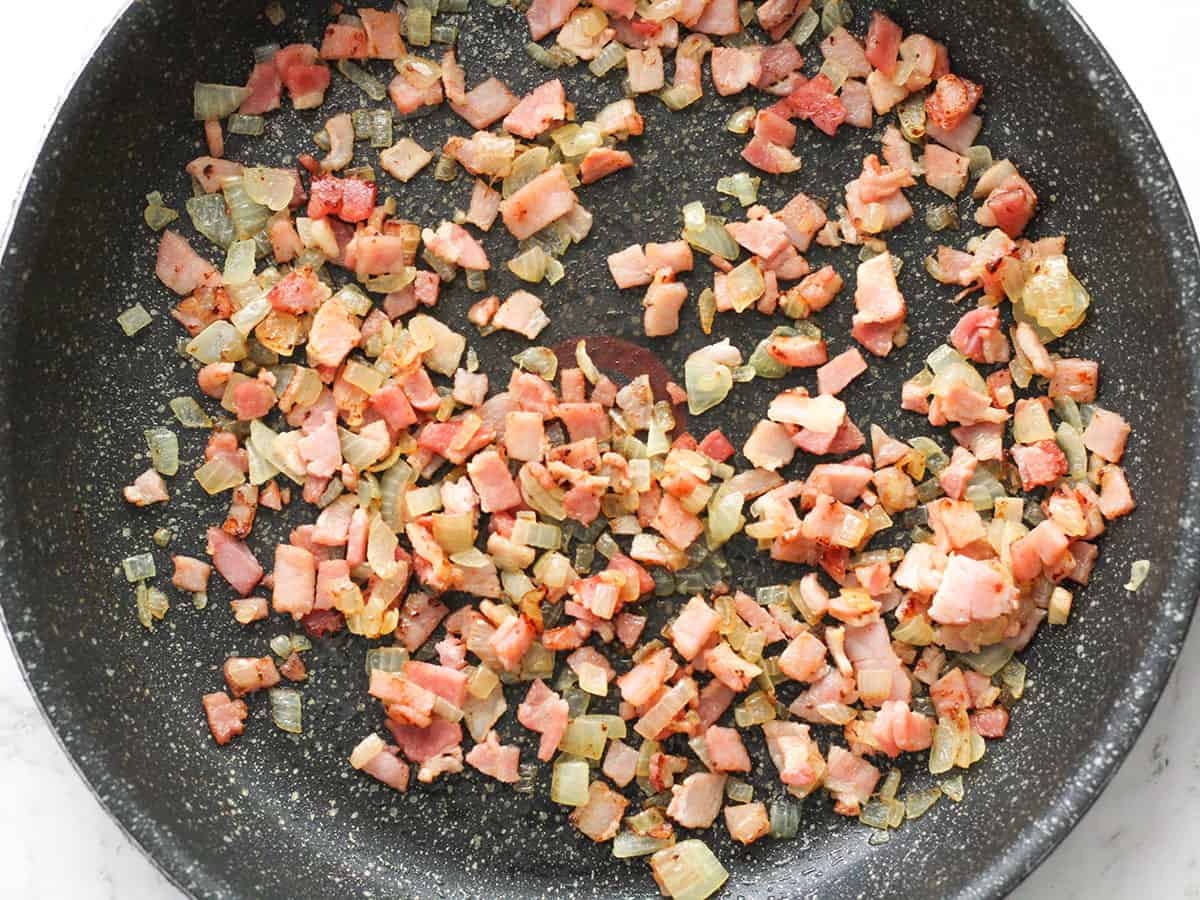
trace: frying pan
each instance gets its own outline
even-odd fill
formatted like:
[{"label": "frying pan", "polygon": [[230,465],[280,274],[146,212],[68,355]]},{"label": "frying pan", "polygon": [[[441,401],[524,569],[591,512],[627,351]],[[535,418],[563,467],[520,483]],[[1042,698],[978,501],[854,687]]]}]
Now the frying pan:
[{"label": "frying pan", "polygon": [[[162,573],[171,553],[201,550],[203,528],[224,510],[184,474],[174,480],[170,505],[157,511],[130,510],[118,490],[144,467],[142,429],[171,422],[166,400],[195,393],[193,368],[175,352],[178,327],[165,314],[172,299],[153,277],[155,239],[139,220],[143,194],[157,188],[179,209],[188,194],[181,166],[203,151],[189,110],[192,80],[240,83],[256,44],[315,39],[325,19],[325,3],[289,4],[289,19],[276,31],[255,14],[258,3],[148,0],[130,5],[86,67],[50,133],[12,228],[0,277],[0,605],[30,686],[74,763],[113,816],[178,886],[196,897],[642,897],[655,893],[643,861],[618,861],[571,829],[541,783],[534,795],[517,794],[473,773],[401,796],[351,772],[347,753],[381,718],[364,694],[363,641],[330,640],[310,653],[303,736],[274,730],[263,698],[255,701],[245,735],[225,749],[211,744],[198,699],[220,685],[219,663],[229,654],[260,655],[285,623],[234,624],[218,581],[205,612],[177,597],[165,621],[150,635],[136,623],[132,593],[115,566],[125,556],[152,548]],[[1103,360],[1101,401],[1135,423],[1127,467],[1140,510],[1111,527],[1093,583],[1079,594],[1069,627],[1043,630],[1026,655],[1032,684],[1006,735],[967,776],[963,803],[943,803],[876,846],[865,829],[810,798],[798,840],[735,847],[715,828],[709,840],[732,873],[728,894],[749,897],[996,896],[1012,888],[1042,860],[1086,810],[1131,745],[1159,695],[1186,631],[1197,590],[1195,550],[1198,250],[1192,225],[1160,146],[1112,61],[1065,3],[929,2],[891,5],[900,24],[948,41],[956,70],[987,85],[984,143],[1017,161],[1043,198],[1035,235],[1069,234],[1072,266],[1096,300],[1087,325],[1064,340],[1061,351]],[[746,99],[721,100],[710,93],[702,103],[673,116],[652,98],[640,101],[648,132],[632,146],[638,167],[581,193],[597,220],[591,237],[567,255],[567,280],[542,292],[555,324],[541,339],[548,345],[580,335],[617,337],[647,348],[678,376],[687,353],[703,341],[691,301],[677,336],[649,341],[641,336],[638,293],[613,289],[603,256],[630,243],[674,237],[682,203],[699,198],[716,210],[715,178],[738,171],[741,140],[722,129],[726,116]],[[908,438],[927,431],[918,417],[898,412],[899,384],[946,335],[957,315],[948,291],[925,276],[920,262],[938,239],[914,223],[889,236],[911,312],[912,342],[854,384],[845,396],[854,419]],[[459,42],[470,84],[494,73],[521,94],[548,76],[527,62],[519,14],[476,5]],[[764,180],[762,200],[775,209],[798,189],[828,197],[854,175],[875,134],[846,129],[835,142],[803,126],[800,174]],[[338,76],[323,112],[274,114],[263,139],[230,139],[232,157],[275,165],[302,151],[330,111],[366,105]],[[739,385],[726,403],[688,424],[697,435],[719,424],[739,446],[775,391],[811,379],[795,373],[781,382]],[[436,185],[427,173],[397,193],[402,213],[430,224],[466,204],[468,184]],[[561,72],[583,118],[620,95],[618,80]],[[714,333],[747,350],[778,323],[751,313],[720,318]],[[486,368],[503,376],[524,340],[504,333],[473,342]],[[795,577],[733,547],[734,579],[744,588]],[[468,128],[444,111],[400,128],[428,147]],[[818,319],[836,353],[848,346],[849,289]],[[446,292],[437,311],[463,333],[469,293],[459,281]],[[123,337],[113,317],[138,300],[155,318],[134,340]],[[252,541],[261,553],[286,534],[292,516],[262,516]],[[1152,559],[1151,574],[1137,595],[1122,590],[1132,559]],[[816,250],[810,260],[852,275],[854,253]],[[200,459],[204,435],[181,430],[183,460]],[[495,233],[486,240],[493,261],[512,256],[512,239]],[[511,724],[515,695],[501,730],[529,752],[531,736]],[[176,533],[169,551],[154,549],[149,535],[164,524]],[[912,191],[918,214],[937,199],[923,188]],[[902,766],[908,785],[924,784],[920,764]],[[768,771],[755,781],[759,797],[777,790]],[[708,276],[704,263],[690,280],[693,299]],[[516,284],[498,275],[491,288],[502,295]],[[653,601],[660,621],[672,603]]]}]

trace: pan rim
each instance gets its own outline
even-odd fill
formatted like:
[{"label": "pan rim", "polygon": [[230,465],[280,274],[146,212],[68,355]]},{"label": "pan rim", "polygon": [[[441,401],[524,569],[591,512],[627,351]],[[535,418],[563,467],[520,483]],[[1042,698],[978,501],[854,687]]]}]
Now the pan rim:
[{"label": "pan rim", "polygon": [[[1104,717],[1105,729],[1096,741],[1105,745],[1104,757],[1096,764],[1069,776],[1059,792],[1042,805],[1040,814],[1029,818],[1005,852],[994,855],[984,874],[954,890],[957,897],[1006,896],[1038,868],[1076,827],[1109,784],[1143,732],[1166,687],[1190,629],[1200,594],[1200,569],[1192,570],[1179,556],[1172,567],[1167,582],[1175,599],[1177,615],[1160,614],[1147,635],[1161,648],[1156,654],[1143,654],[1130,681],[1140,688]],[[1109,52],[1069,0],[1050,0],[1064,15],[1052,27],[1044,9],[1037,14],[1057,45],[1064,44],[1064,36],[1075,38],[1096,55],[1092,65],[1110,78],[1113,88],[1129,106],[1128,132],[1142,142],[1142,154],[1160,164],[1167,202],[1159,201],[1162,222],[1176,226],[1177,254],[1170,267],[1174,276],[1187,275],[1200,284],[1200,241],[1175,171],[1141,102]],[[150,816],[135,822],[128,807],[113,800],[116,790],[102,791],[99,777],[89,774],[55,723],[42,694],[36,687],[2,604],[0,622],[22,678],[53,738],[92,796],[129,841],[186,897],[224,889],[220,875],[189,864],[187,853],[169,829]],[[45,162],[45,148],[61,127],[63,110],[85,87],[84,78],[96,57],[137,4],[127,3],[97,37],[47,121],[33,162],[27,167],[0,241],[0,289],[7,288],[19,280],[5,260],[15,239],[32,226],[23,202],[30,184]],[[9,556],[17,545],[8,520],[0,520],[0,532],[6,539],[0,546],[0,582],[9,580]],[[1186,497],[1200,497],[1200,455],[1195,455],[1187,473]],[[1200,349],[1194,351],[1187,375],[1190,396],[1200,396]],[[12,473],[5,453],[0,470],[0,509],[9,504]],[[0,421],[0,444],[11,443],[11,429]],[[1200,445],[1197,422],[1189,425],[1190,444]]]}]

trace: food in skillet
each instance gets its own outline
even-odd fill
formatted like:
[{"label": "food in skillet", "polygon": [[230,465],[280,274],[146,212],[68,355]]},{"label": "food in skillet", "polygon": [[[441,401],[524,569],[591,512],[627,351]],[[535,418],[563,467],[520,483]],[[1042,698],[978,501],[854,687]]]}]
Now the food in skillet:
[{"label": "food in skillet", "polygon": [[[592,110],[555,75],[521,98],[493,76],[468,89],[449,17],[467,4],[360,9],[329,24],[319,44],[262,48],[245,87],[197,84],[194,101],[210,152],[187,166],[196,189],[186,213],[203,240],[226,253],[220,272],[173,225],[177,214],[151,194],[145,220],[162,231],[156,274],[171,291],[205,402],[172,400],[180,425],[214,429],[196,478],[207,493],[229,499],[226,516],[208,529],[207,559],[175,554],[173,586],[206,604],[212,567],[233,590],[232,613],[241,624],[289,614],[305,634],[277,636],[268,655],[225,660],[225,688],[202,699],[217,744],[243,733],[249,695],[267,688],[276,725],[300,732],[303,658],[312,643],[344,629],[369,640],[367,691],[380,702],[386,731],[346,740],[351,766],[401,792],[472,768],[522,791],[537,790],[540,765],[550,766],[549,793],[581,832],[621,857],[646,856],[665,894],[702,899],[727,879],[702,834],[719,821],[736,842],[792,837],[809,794],[885,834],[946,796],[962,799],[960,776],[1002,735],[1026,682],[1020,652],[1042,624],[1065,625],[1076,589],[1087,584],[1106,524],[1135,506],[1121,466],[1129,424],[1096,402],[1100,367],[1054,346],[1083,322],[1091,300],[1070,269],[1063,236],[1030,236],[1038,195],[1016,166],[977,144],[984,87],[953,73],[948,48],[875,12],[861,40],[844,2],[698,0],[534,2],[526,11],[534,65],[625,79],[627,98]],[[681,232],[610,250],[615,301],[642,308],[647,339],[672,335],[693,308],[711,342],[688,355],[680,384],[606,366],[583,339],[561,352],[538,344],[573,245],[589,238],[591,192],[613,190],[651,140],[638,104],[690,107],[708,91],[747,98],[726,127],[746,137],[739,171],[715,183],[745,211],[728,221],[694,201],[681,209]],[[909,328],[888,232],[921,227],[965,233],[923,261],[933,280],[957,288],[963,315],[893,400],[943,432],[904,440],[856,417],[840,395],[882,357],[903,356]],[[757,203],[762,178],[803,186],[797,129],[872,129],[880,145],[829,202],[800,192],[778,210]],[[321,108],[335,68],[374,104],[329,115],[297,169],[255,165],[254,137],[285,98],[300,110]],[[749,434],[688,433],[682,418],[717,408],[742,382],[779,378],[781,387]],[[166,502],[180,464],[176,434],[162,427],[146,432],[154,464],[125,490],[138,507]],[[453,221],[410,221],[403,185],[429,177],[470,187]],[[792,581],[743,591],[723,551],[740,540],[795,569]],[[125,560],[145,626],[168,611],[150,555]],[[396,134],[395,118],[427,114],[446,103],[459,118],[439,148]],[[510,371],[482,372],[471,344],[503,329],[529,339]],[[768,315],[788,322],[752,348],[719,339],[723,317]],[[301,507],[288,543],[269,548],[253,541],[255,517]],[[928,753],[929,786],[900,793],[900,754]],[[830,348],[817,323],[831,316],[851,317],[853,345]],[[455,333],[437,315],[447,303],[465,306],[478,334]],[[501,297],[488,293],[489,275],[502,265],[528,286]],[[907,194],[922,182],[941,197],[920,222]],[[489,235],[504,231],[520,245],[503,264],[488,255]],[[834,263],[813,269],[804,256],[812,247],[841,248]],[[776,772],[776,789],[761,797],[743,775]],[[671,605],[665,628],[647,628],[650,604]],[[744,737],[760,728],[768,758],[751,755]],[[225,132],[248,138],[226,159]],[[135,308],[121,322],[132,333],[144,322]]]}]

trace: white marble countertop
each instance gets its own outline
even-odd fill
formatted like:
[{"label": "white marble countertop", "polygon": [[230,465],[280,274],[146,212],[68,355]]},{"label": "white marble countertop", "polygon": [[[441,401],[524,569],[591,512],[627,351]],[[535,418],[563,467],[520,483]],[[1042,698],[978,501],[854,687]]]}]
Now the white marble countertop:
[{"label": "white marble countertop", "polygon": [[[1077,897],[1200,897],[1200,820],[1194,813],[1200,797],[1200,722],[1186,703],[1200,677],[1200,635],[1193,633],[1155,714],[1117,777],[1065,843],[1014,895],[1024,900],[1066,900]],[[4,874],[2,895],[38,898],[170,898],[179,894],[129,842],[79,779],[35,708],[6,640],[0,642],[0,791],[6,811],[0,818],[0,869]],[[1159,133],[1193,210],[1200,210],[1200,146],[1194,124],[1195,99],[1200,93],[1200,69],[1196,68],[1194,37],[1200,30],[1200,5],[1191,0],[1150,0],[1139,7],[1122,0],[1075,0],[1075,5],[1117,61]],[[110,20],[123,5],[122,0],[61,0],[54,6],[54,57],[44,53],[45,41],[9,41],[0,57],[0,83],[5,85],[6,120],[10,123],[0,150],[0,223],[6,219],[57,103]],[[12,3],[4,12],[9,34],[41,33],[47,26],[45,5]]]}]

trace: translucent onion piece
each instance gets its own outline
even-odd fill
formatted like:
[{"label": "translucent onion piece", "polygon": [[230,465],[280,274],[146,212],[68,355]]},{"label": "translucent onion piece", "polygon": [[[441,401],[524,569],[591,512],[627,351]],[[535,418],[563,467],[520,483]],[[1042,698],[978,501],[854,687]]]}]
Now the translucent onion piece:
[{"label": "translucent onion piece", "polygon": [[367,561],[373,572],[379,577],[385,579],[393,577],[399,568],[395,557],[395,552],[399,544],[396,533],[386,524],[380,516],[376,515],[372,519],[368,534]]},{"label": "translucent onion piece", "polygon": [[241,469],[234,465],[226,458],[222,456],[216,456],[197,469],[194,474],[197,480],[208,494],[214,495],[233,488],[245,482],[245,476]]},{"label": "translucent onion piece", "polygon": [[744,135],[749,133],[752,127],[758,110],[752,106],[747,106],[739,109],[729,116],[726,123],[726,129],[734,134]]},{"label": "translucent onion piece", "polygon": [[149,553],[142,553],[122,559],[121,565],[128,582],[135,583],[154,577],[156,573],[156,568],[153,556]]},{"label": "translucent onion piece", "polygon": [[242,183],[246,195],[255,203],[263,205],[273,211],[281,211],[289,206],[294,195],[295,181],[294,175],[286,170],[262,167],[250,167],[243,170]]},{"label": "translucent onion piece", "polygon": [[224,198],[218,193],[189,198],[186,203],[186,209],[194,227],[210,241],[223,249],[227,249],[235,239],[234,228],[227,211]]},{"label": "translucent onion piece", "polygon": [[138,303],[124,311],[117,316],[117,321],[126,336],[133,336],[151,323],[152,318],[142,304]]},{"label": "translucent onion piece", "polygon": [[250,136],[261,136],[265,130],[265,118],[260,115],[243,115],[235,113],[229,117],[228,126],[229,133]]},{"label": "translucent onion piece", "polygon": [[595,77],[604,77],[615,68],[624,65],[626,53],[624,46],[616,41],[612,41],[589,63],[588,69]]},{"label": "translucent onion piece", "polygon": [[223,280],[226,285],[241,285],[245,284],[253,279],[255,272],[256,245],[254,240],[240,240],[233,243],[228,250],[223,273]]},{"label": "translucent onion piece", "polygon": [[250,90],[245,87],[195,82],[193,94],[194,106],[194,118],[198,121],[206,121],[225,118],[235,112],[250,95]]},{"label": "translucent onion piece", "polygon": [[169,403],[170,408],[181,425],[186,428],[212,428],[214,424],[212,420],[203,410],[199,403],[190,397],[178,397],[172,399]]},{"label": "translucent onion piece", "polygon": [[270,216],[271,210],[251,199],[245,187],[243,177],[231,177],[223,180],[222,191],[234,232],[234,237],[238,239],[249,239],[266,227]]},{"label": "translucent onion piece", "polygon": [[770,836],[776,839],[791,839],[795,837],[799,828],[803,809],[801,803],[792,799],[785,798],[772,801],[769,806]]},{"label": "translucent onion piece", "polygon": [[367,674],[376,669],[389,672],[403,672],[404,665],[409,659],[409,652],[403,647],[399,646],[376,647],[367,652],[365,664]]},{"label": "translucent onion piece", "polygon": [[589,796],[589,766],[585,759],[565,759],[561,758],[553,765],[551,787],[551,800],[556,803],[577,807],[582,806],[587,803]]},{"label": "translucent onion piece", "polygon": [[269,693],[270,697],[272,718],[275,725],[282,730],[294,734],[302,734],[302,705],[300,693],[294,689],[288,688],[272,688]]},{"label": "translucent onion piece", "polygon": [[614,857],[620,859],[631,858],[650,855],[658,851],[674,846],[675,842],[674,834],[667,838],[657,838],[623,830],[617,834],[613,842],[612,852]]},{"label": "translucent onion piece", "polygon": [[337,69],[344,77],[369,96],[372,100],[381,101],[387,97],[387,90],[384,84],[360,66],[346,59],[337,61]]},{"label": "translucent onion piece", "polygon": [[820,23],[820,16],[814,9],[808,8],[797,22],[790,35],[790,40],[798,47],[803,46],[814,34]]},{"label": "translucent onion piece", "polygon": [[940,783],[940,787],[944,795],[954,802],[959,802],[964,798],[965,794],[961,775],[957,775]]},{"label": "translucent onion piece", "polygon": [[150,451],[151,461],[155,470],[161,474],[171,476],[177,474],[179,466],[179,448],[177,435],[169,429],[164,427],[156,427],[143,431]]},{"label": "translucent onion piece", "polygon": [[1148,575],[1150,570],[1150,561],[1143,559],[1135,561],[1131,564],[1131,572],[1129,582],[1124,585],[1125,590],[1132,592],[1138,591],[1144,582]]},{"label": "translucent onion piece", "polygon": [[539,283],[545,278],[549,258],[545,251],[539,246],[533,246],[512,259],[507,264],[508,269],[521,280],[530,283]]},{"label": "translucent onion piece", "polygon": [[733,384],[732,373],[729,367],[716,362],[703,354],[693,353],[685,363],[685,385],[688,396],[689,413],[699,415],[721,403],[728,396]]},{"label": "translucent onion piece", "polygon": [[669,848],[658,851],[651,857],[651,866],[655,877],[664,894],[677,900],[703,900],[718,891],[728,878],[728,873],[706,844],[696,839],[689,839]]},{"label": "translucent onion piece", "polygon": [[245,358],[247,354],[245,339],[229,321],[217,320],[208,326],[186,345],[186,352],[202,364],[208,364],[218,362],[237,362]]}]

